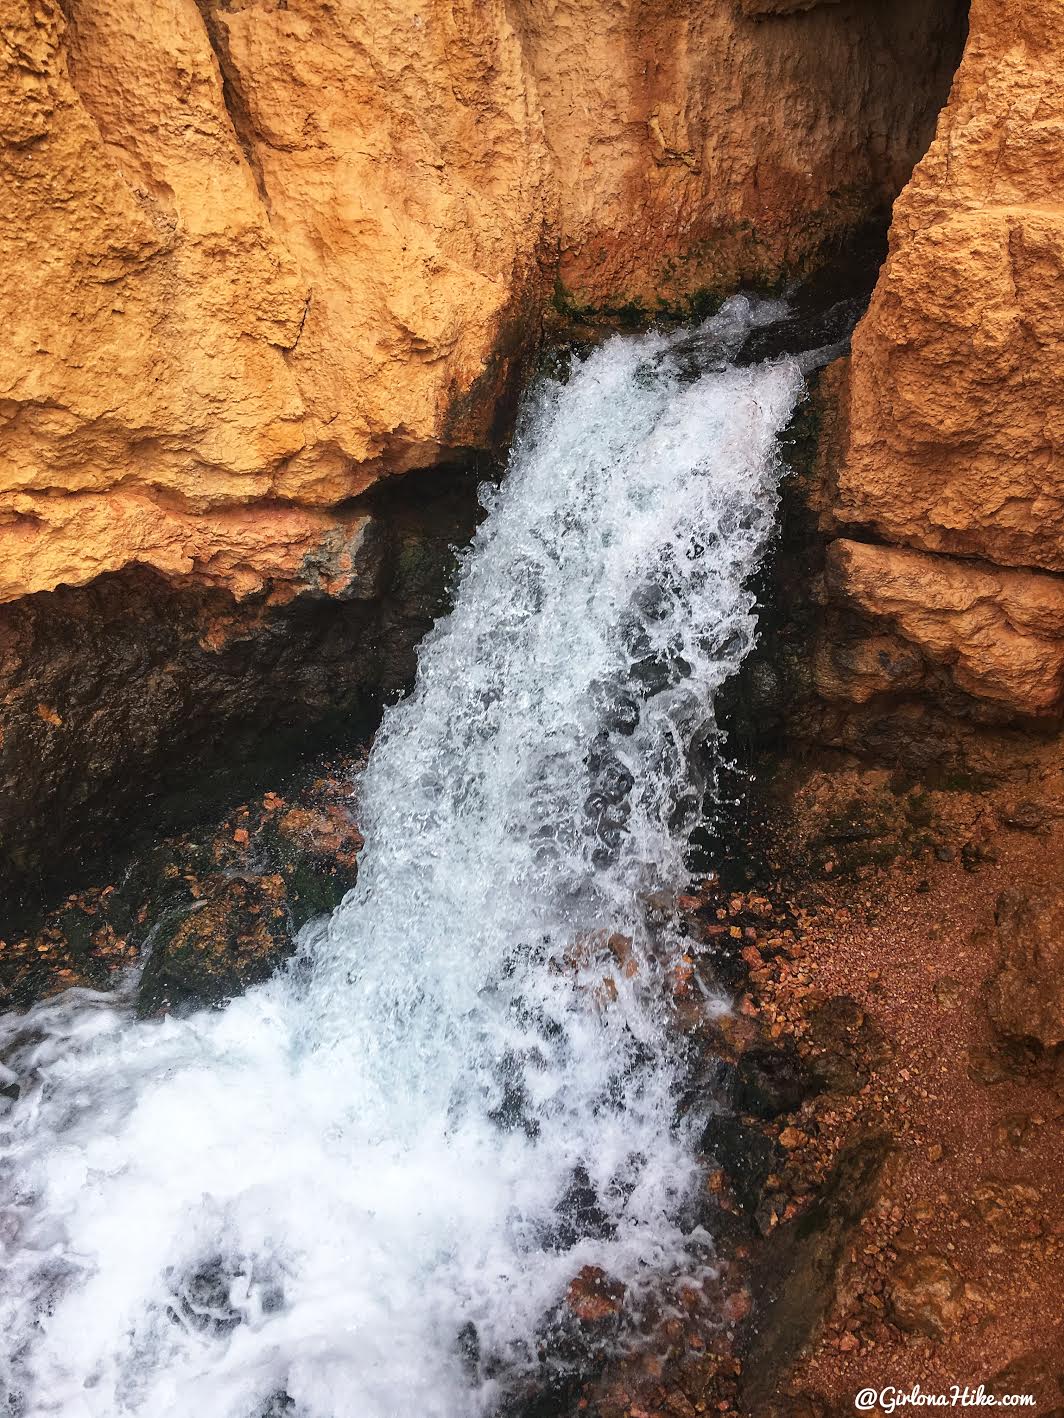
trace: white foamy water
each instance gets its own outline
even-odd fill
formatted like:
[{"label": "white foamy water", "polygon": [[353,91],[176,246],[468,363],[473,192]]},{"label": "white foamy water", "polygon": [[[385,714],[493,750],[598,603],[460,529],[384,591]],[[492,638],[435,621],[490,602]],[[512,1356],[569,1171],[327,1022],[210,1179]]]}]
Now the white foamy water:
[{"label": "white foamy water", "polygon": [[[0,1023],[3,1056],[23,1087],[0,1121],[0,1308],[6,1351],[2,1380],[11,1414],[167,1418],[460,1418],[490,1412],[511,1375],[534,1361],[536,1336],[579,1268],[596,1263],[638,1292],[656,1276],[707,1264],[706,1237],[685,1235],[678,1219],[697,1174],[694,1116],[676,1117],[677,1060],[659,979],[668,962],[669,932],[648,925],[647,895],[683,884],[683,847],[700,799],[691,746],[712,739],[714,693],[750,648],[756,624],[748,581],[769,535],[776,502],[776,439],[801,393],[796,361],[692,375],[677,336],[613,340],[531,398],[506,478],[464,564],[454,610],[423,644],[416,690],[385,717],[360,789],[365,846],[358,887],[330,919],[307,930],[294,966],[222,1011],[137,1023],[126,999],[76,992]],[[737,298],[703,328],[700,345],[729,354],[749,327],[777,312]],[[640,969],[627,976],[601,944],[607,931],[629,937]]]}]

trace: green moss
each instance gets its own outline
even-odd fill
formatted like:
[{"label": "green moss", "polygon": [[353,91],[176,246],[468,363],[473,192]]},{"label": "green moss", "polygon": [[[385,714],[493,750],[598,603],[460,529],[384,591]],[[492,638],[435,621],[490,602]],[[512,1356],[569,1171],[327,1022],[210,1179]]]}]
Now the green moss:
[{"label": "green moss", "polygon": [[576,319],[579,313],[579,308],[560,276],[556,274],[552,298],[552,305],[556,312],[569,319]]},{"label": "green moss", "polygon": [[444,538],[412,532],[401,538],[396,553],[392,592],[393,596],[402,603],[408,613],[435,618],[449,609],[451,588],[458,565],[456,549]]},{"label": "green moss", "polygon": [[599,305],[579,302],[558,277],[555,282],[552,304],[554,309],[566,319],[576,323],[593,324],[609,323],[629,327],[640,326],[649,322],[651,313],[639,298],[604,302]]}]

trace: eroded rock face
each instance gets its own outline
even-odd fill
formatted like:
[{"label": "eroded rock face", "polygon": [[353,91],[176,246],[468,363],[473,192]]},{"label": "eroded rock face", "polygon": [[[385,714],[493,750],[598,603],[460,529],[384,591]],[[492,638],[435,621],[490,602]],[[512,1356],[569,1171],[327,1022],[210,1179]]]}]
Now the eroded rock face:
[{"label": "eroded rock face", "polygon": [[[976,698],[999,703],[1034,717],[1058,710],[1064,690],[1064,580],[1045,574],[1011,570],[838,538],[828,549],[826,579],[833,598],[888,625],[894,636],[873,636],[861,643],[866,661],[860,668],[852,658],[848,669],[857,683],[845,683],[844,692],[863,702],[877,693],[915,688],[924,682],[924,666],[947,666],[957,687]],[[831,690],[830,674],[821,669],[821,688]]]},{"label": "eroded rock face", "polygon": [[813,9],[819,5],[836,4],[840,0],[737,0],[739,12],[754,17],[788,15]]},{"label": "eroded rock face", "polygon": [[[384,698],[400,693],[413,676],[416,644],[445,606],[456,544],[470,539],[478,513],[475,478],[432,476],[414,508],[399,508],[382,495],[353,525],[353,543],[339,540],[336,552],[305,555],[299,596],[282,577],[241,599],[217,580],[205,585],[188,576],[175,584],[151,567],[133,566],[97,577],[87,585],[37,593],[0,608],[0,936],[10,920],[8,897],[34,892],[41,877],[76,880],[98,853],[187,810],[189,797],[205,812],[214,795],[245,792],[247,779],[276,780],[279,766],[370,728]],[[245,566],[247,576],[262,577],[268,568]]]},{"label": "eroded rock face", "polygon": [[970,39],[935,141],[895,207],[890,254],[867,316],[855,336],[849,401],[850,443],[840,472],[836,512],[841,521],[870,528],[892,543],[983,558],[997,564],[1064,571],[1064,499],[1058,478],[1064,427],[1064,323],[1060,320],[1059,293],[1064,267],[1064,163],[1060,140],[1064,125],[1064,60],[1059,8],[1052,0],[972,0]]},{"label": "eroded rock face", "polygon": [[225,581],[238,591],[278,573],[299,586],[302,559],[335,542],[337,518],[317,511],[360,492],[381,475],[436,462],[446,451],[487,442],[497,402],[513,371],[508,327],[541,281],[537,257],[546,232],[547,156],[519,44],[501,2],[485,5],[319,3],[143,6],[93,0],[66,6],[5,0],[1,128],[8,193],[0,239],[7,273],[0,389],[5,459],[0,477],[0,539],[6,563],[2,599],[90,579],[134,560],[173,574]]},{"label": "eroded rock face", "polygon": [[854,336],[851,361],[831,373],[839,414],[821,526],[840,539],[828,551],[825,583],[828,627],[816,653],[818,690],[830,701],[873,706],[884,718],[911,713],[919,701],[934,701],[959,719],[1020,725],[1034,718],[1056,723],[1061,712],[1064,506],[1060,475],[1064,417],[1064,327],[1058,301],[1064,266],[1064,218],[1060,134],[1064,129],[1064,49],[1057,6],[1048,0],[972,0],[970,40],[934,142],[895,206],[889,253],[869,310]]},{"label": "eroded rock face", "polygon": [[1057,889],[1003,892],[995,908],[995,922],[1000,962],[988,983],[988,1007],[990,1018],[999,1034],[1009,1041],[1033,1040],[1039,1046],[1052,1049],[1064,1044],[1064,894]]},{"label": "eroded rock face", "polygon": [[303,589],[306,558],[330,558],[350,531],[333,510],[380,478],[495,443],[556,275],[562,303],[597,306],[685,299],[705,285],[775,275],[891,201],[925,146],[959,47],[961,1],[831,5],[755,17],[735,0],[706,3],[462,0],[288,0],[180,0],[163,7],[104,0],[4,0],[0,125],[7,192],[0,228],[5,284],[0,380],[4,459],[0,472],[0,600],[86,581],[134,562],[248,593],[266,583]]},{"label": "eroded rock face", "polygon": [[648,0],[524,0],[522,11],[558,185],[561,295],[578,308],[639,302],[653,313],[661,299],[682,306],[691,293],[773,278],[808,258],[871,213],[885,212],[929,142],[963,42],[964,4],[904,0],[891,4],[780,0]]}]

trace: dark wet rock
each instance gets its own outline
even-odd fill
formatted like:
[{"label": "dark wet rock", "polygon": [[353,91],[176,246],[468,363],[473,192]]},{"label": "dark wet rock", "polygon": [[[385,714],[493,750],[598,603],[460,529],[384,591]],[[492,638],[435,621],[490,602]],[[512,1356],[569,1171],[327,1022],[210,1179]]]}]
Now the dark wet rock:
[{"label": "dark wet rock", "polygon": [[274,1267],[216,1254],[205,1258],[187,1270],[169,1269],[165,1276],[172,1298],[166,1312],[173,1323],[207,1337],[224,1338],[251,1316],[276,1313],[285,1306],[282,1277]]},{"label": "dark wet rock", "polygon": [[799,312],[790,317],[749,333],[736,357],[736,363],[746,365],[823,348],[833,348],[835,354],[841,354],[848,348],[850,335],[863,312],[866,303],[860,296],[838,302],[826,309],[815,313]]},{"label": "dark wet rock", "polygon": [[[585,1265],[573,1277],[560,1301],[542,1319],[535,1334],[535,1362],[526,1377],[504,1385],[504,1398],[494,1409],[515,1418],[558,1418],[579,1413],[587,1406],[580,1396],[601,1374],[611,1358],[625,1350],[621,1336],[627,1317],[625,1311],[626,1287],[597,1266]],[[459,1342],[476,1358],[471,1370],[475,1378],[491,1377],[495,1366],[481,1352],[479,1340],[467,1325]],[[468,1372],[472,1366],[464,1360]]]},{"label": "dark wet rock", "polygon": [[266,837],[262,850],[276,860],[283,879],[292,927],[297,931],[308,919],[332,910],[354,885],[357,873],[357,857],[364,841],[351,816],[350,808],[340,801],[318,802],[290,807],[278,815],[273,843]]},{"label": "dark wet rock", "polygon": [[0,692],[5,704],[0,747],[0,938],[28,929],[21,916],[44,895],[58,897],[114,875],[115,863],[147,835],[176,833],[228,802],[276,784],[316,755],[346,745],[375,726],[383,703],[404,690],[413,678],[417,643],[447,605],[456,562],[455,546],[466,543],[483,513],[476,487],[492,466],[433,469],[388,480],[358,501],[379,527],[369,599],[308,591],[289,600],[260,593],[238,601],[226,590],[168,578],[139,565],[100,576],[84,587],[59,587],[0,607]]},{"label": "dark wet rock", "polygon": [[716,1160],[726,1177],[735,1200],[743,1211],[752,1216],[762,1201],[768,1176],[779,1171],[783,1163],[783,1153],[775,1139],[752,1119],[745,1121],[735,1116],[721,1114],[710,1119],[701,1138],[700,1150]]},{"label": "dark wet rock", "polygon": [[614,1227],[607,1214],[585,1168],[579,1164],[573,1170],[569,1184],[555,1210],[555,1226],[547,1242],[554,1249],[567,1250],[583,1238],[607,1239],[614,1233]]},{"label": "dark wet rock", "polygon": [[472,1321],[468,1321],[460,1327],[456,1339],[456,1348],[464,1371],[469,1382],[476,1383],[479,1374],[481,1362],[481,1348],[479,1334],[476,1326]]},{"label": "dark wet rock", "polygon": [[293,949],[295,940],[289,922],[283,879],[276,874],[262,878],[216,877],[209,882],[201,899],[155,942],[141,980],[138,995],[138,1011],[143,1014],[225,1002],[268,977]]},{"label": "dark wet rock", "polygon": [[606,1357],[615,1350],[625,1315],[626,1288],[597,1266],[585,1265],[571,1280],[561,1301],[544,1320],[538,1331],[537,1351],[548,1387],[565,1378],[579,1378],[585,1382],[599,1371]]},{"label": "dark wet rock", "polygon": [[154,844],[125,864],[114,882],[69,896],[19,936],[0,943],[0,1007],[25,1007],[39,997],[69,987],[110,988],[147,953],[150,957],[139,988],[140,1011],[220,1002],[261,979],[291,952],[296,932],[311,917],[331,911],[355,884],[362,839],[355,818],[351,787],[363,759],[351,757],[296,779],[230,810],[223,818]]},{"label": "dark wet rock", "polygon": [[67,987],[107,988],[117,974],[137,961],[137,949],[131,935],[136,922],[125,892],[112,886],[90,889],[71,897],[28,928],[0,941],[0,1009],[25,1007],[39,997]]},{"label": "dark wet rock", "polygon": [[497,1410],[510,1418],[568,1418],[578,1412],[578,1398],[584,1387],[594,1376],[594,1370],[589,1366],[585,1372],[545,1372],[541,1378],[529,1381],[516,1392],[511,1391],[506,1394],[506,1402]]},{"label": "dark wet rock", "polygon": [[779,1375],[787,1370],[833,1301],[838,1280],[840,1263],[855,1228],[876,1197],[879,1175],[890,1147],[887,1138],[873,1135],[843,1150],[816,1202],[795,1220],[776,1228],[758,1256],[754,1279],[756,1321],[748,1336],[744,1366],[744,1401],[750,1411],[759,1413],[766,1406]]},{"label": "dark wet rock", "polygon": [[1064,1044],[1064,893],[1058,888],[1051,887],[1028,890],[1011,890],[1001,893],[995,908],[995,937],[999,961],[987,984],[987,1008],[993,1026],[1004,1040],[1031,1041],[1040,1048],[1055,1049]]},{"label": "dark wet rock", "polygon": [[255,1418],[290,1418],[296,1411],[295,1401],[283,1390],[271,1395]]},{"label": "dark wet rock", "polygon": [[863,291],[826,304],[812,298],[798,298],[783,317],[751,329],[727,325],[723,328],[700,326],[671,347],[668,357],[684,377],[693,379],[708,371],[720,370],[731,364],[749,366],[768,360],[820,351],[829,351],[831,359],[847,351],[851,333],[867,304],[867,294]]},{"label": "dark wet rock", "polygon": [[174,1300],[167,1313],[174,1322],[203,1334],[217,1337],[229,1333],[241,1323],[241,1314],[232,1304],[230,1298],[231,1275],[219,1257],[204,1264],[196,1271],[179,1279],[171,1275],[174,1286]]},{"label": "dark wet rock", "polygon": [[622,1311],[626,1290],[624,1284],[611,1278],[600,1267],[588,1265],[583,1267],[571,1282],[566,1291],[565,1305],[577,1322],[584,1327],[598,1330],[604,1327],[614,1327]]},{"label": "dark wet rock", "polygon": [[535,1116],[525,1081],[524,1062],[520,1053],[511,1050],[506,1052],[498,1062],[494,1070],[499,1101],[487,1112],[488,1118],[502,1131],[524,1130],[529,1137],[537,1136],[540,1128],[539,1121]]},{"label": "dark wet rock", "polygon": [[795,1110],[816,1090],[817,1081],[812,1077],[790,1040],[772,1045],[760,1045],[749,1049],[741,1055],[735,1067],[730,1094],[738,1114],[750,1114],[762,1119],[771,1119]]}]

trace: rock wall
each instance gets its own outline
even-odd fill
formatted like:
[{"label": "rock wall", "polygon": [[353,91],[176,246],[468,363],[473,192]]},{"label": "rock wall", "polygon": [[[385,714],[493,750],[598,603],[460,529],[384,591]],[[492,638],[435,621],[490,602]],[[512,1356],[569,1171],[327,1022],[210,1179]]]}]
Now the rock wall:
[{"label": "rock wall", "polygon": [[[943,706],[959,721],[1021,726],[1051,737],[1064,709],[1064,482],[1064,323],[1059,306],[1064,264],[1064,148],[1064,37],[1055,0],[972,0],[970,40],[934,142],[895,206],[889,254],[870,307],[853,340],[852,359],[829,379],[840,414],[836,452],[828,452],[822,525],[836,540],[828,550],[825,584],[828,629],[816,653],[816,686],[823,698],[863,726],[893,718],[904,735],[941,734]],[[837,721],[827,734],[841,742],[855,736]],[[943,754],[957,741],[956,727],[942,736]]]},{"label": "rock wall", "polygon": [[888,205],[926,145],[958,51],[960,2],[846,0],[819,8],[662,0],[373,0],[177,0],[164,6],[101,0],[1,0],[0,149],[9,196],[0,215],[5,343],[0,353],[0,601],[90,579],[134,561],[245,594],[302,589],[306,559],[345,557],[349,531],[331,511],[379,479],[497,444],[525,356],[538,341],[538,314],[554,286],[578,307],[683,301],[701,288],[802,266],[842,231]]},{"label": "rock wall", "polygon": [[0,864],[15,874],[37,871],[90,828],[217,758],[249,759],[255,738],[305,736],[397,685],[422,616],[396,613],[396,502],[367,504],[386,483],[422,500],[411,470],[473,465],[504,442],[528,358],[537,351],[545,309],[683,313],[739,279],[773,280],[816,263],[841,234],[883,212],[926,147],[962,42],[965,0],[842,0],[821,4],[736,0],[101,0],[0,0],[0,253],[4,266],[0,388]]},{"label": "rock wall", "polygon": [[961,51],[967,5],[949,0],[828,0],[618,0],[590,6],[585,0],[523,0],[525,34],[543,105],[545,134],[558,184],[559,290],[572,306],[682,308],[693,294],[772,280],[820,255],[845,232],[871,216],[884,216],[929,142]]},{"label": "rock wall", "polygon": [[198,820],[226,795],[253,791],[261,781],[275,787],[304,756],[325,754],[373,730],[383,702],[402,693],[413,677],[416,645],[446,607],[456,561],[454,547],[470,540],[480,512],[474,475],[438,471],[411,475],[417,496],[401,502],[390,487],[373,494],[357,523],[359,554],[340,580],[286,599],[250,595],[241,602],[222,584],[190,582],[178,589],[155,568],[135,565],[100,576],[84,587],[65,587],[20,598],[0,613],[0,684],[3,694],[0,745],[0,936],[9,928],[23,898],[31,907],[41,891],[107,874],[110,852],[150,841],[158,826]]},{"label": "rock wall", "polygon": [[318,543],[331,547],[335,518],[320,515],[380,478],[487,441],[499,396],[513,372],[508,328],[538,289],[548,182],[546,154],[521,52],[502,4],[203,4],[4,0],[3,158],[8,185],[0,242],[6,271],[0,385],[4,459],[0,480],[3,599],[84,581],[134,560],[248,593],[266,580],[301,582],[302,563]]}]

